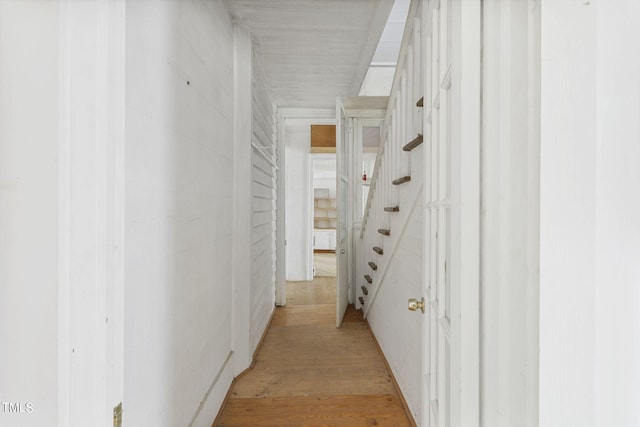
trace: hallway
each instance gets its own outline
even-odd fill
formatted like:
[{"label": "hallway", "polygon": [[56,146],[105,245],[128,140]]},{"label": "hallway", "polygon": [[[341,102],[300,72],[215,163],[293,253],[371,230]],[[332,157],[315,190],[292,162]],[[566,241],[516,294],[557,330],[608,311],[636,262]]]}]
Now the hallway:
[{"label": "hallway", "polygon": [[398,426],[411,425],[404,412],[400,398],[361,312],[349,306],[342,329],[335,329],[335,293],[334,278],[320,277],[311,282],[288,282],[288,305],[277,309],[261,346],[258,350],[253,368],[235,382],[228,400],[214,426],[281,426],[285,425],[380,426]]},{"label": "hallway", "polygon": [[418,425],[422,427],[639,427],[640,423],[640,83],[640,1],[354,0],[0,0],[0,344],[0,427],[202,427],[244,425]]}]

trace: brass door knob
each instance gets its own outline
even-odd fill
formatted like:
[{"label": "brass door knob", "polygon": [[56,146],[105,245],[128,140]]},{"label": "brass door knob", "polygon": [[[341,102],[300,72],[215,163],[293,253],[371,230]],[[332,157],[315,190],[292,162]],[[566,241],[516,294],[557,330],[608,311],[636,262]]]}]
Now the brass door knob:
[{"label": "brass door knob", "polygon": [[421,298],[421,300],[418,300],[414,298],[412,298],[408,300],[408,309],[411,311],[417,311],[419,308],[424,314],[425,310],[425,302],[424,298]]}]

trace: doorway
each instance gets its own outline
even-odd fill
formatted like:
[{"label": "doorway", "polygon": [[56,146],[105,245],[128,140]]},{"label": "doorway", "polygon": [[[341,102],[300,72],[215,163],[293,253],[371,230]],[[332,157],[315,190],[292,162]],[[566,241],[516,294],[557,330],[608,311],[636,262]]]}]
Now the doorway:
[{"label": "doorway", "polygon": [[313,277],[336,277],[336,225],[337,221],[336,198],[336,153],[318,154],[311,154],[312,168],[313,208],[313,237],[312,241],[313,261]]},{"label": "doorway", "polygon": [[336,257],[335,253],[336,241],[336,153],[311,153],[310,158],[310,192],[312,199],[312,205],[310,225],[312,236],[310,244],[310,251],[312,255],[312,280],[287,282],[287,305],[298,305],[335,304],[336,296]]}]

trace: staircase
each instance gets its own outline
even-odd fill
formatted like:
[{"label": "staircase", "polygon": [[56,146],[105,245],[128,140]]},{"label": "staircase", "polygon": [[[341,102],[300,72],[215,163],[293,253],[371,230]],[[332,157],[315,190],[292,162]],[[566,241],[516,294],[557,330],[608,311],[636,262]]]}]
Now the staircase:
[{"label": "staircase", "polygon": [[[356,236],[358,251],[357,276],[361,282],[356,285],[357,296],[356,307],[362,308],[365,318],[375,303],[380,290],[394,280],[387,276],[389,268],[398,256],[397,251],[403,240],[409,222],[423,217],[419,215],[413,215],[418,200],[422,200],[423,178],[423,145],[425,133],[423,127],[423,100],[422,63],[413,60],[421,56],[421,40],[418,25],[405,36],[382,130],[382,134],[365,209],[360,237]],[[421,266],[417,266],[411,277],[420,277]],[[415,243],[418,247],[416,251],[421,259],[421,247],[419,243]],[[413,238],[421,239],[421,234]]]}]

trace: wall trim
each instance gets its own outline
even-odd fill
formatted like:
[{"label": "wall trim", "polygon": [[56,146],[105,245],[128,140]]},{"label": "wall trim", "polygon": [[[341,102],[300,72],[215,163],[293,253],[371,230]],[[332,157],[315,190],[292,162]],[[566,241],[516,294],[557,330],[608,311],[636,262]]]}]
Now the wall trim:
[{"label": "wall trim", "polygon": [[233,351],[230,351],[227,356],[222,366],[219,370],[200,402],[191,420],[188,425],[189,427],[193,426],[201,412],[205,404],[208,400],[211,393],[229,364],[234,353]]},{"label": "wall trim", "polygon": [[255,363],[257,355],[263,344],[267,334],[271,326],[274,316],[276,312],[276,306],[273,306],[272,312],[265,328],[262,333],[262,335],[254,351],[252,356],[252,360],[250,366],[239,374],[240,375],[244,374],[247,370],[252,368]]},{"label": "wall trim", "polygon": [[[277,307],[274,306],[271,316],[255,351],[254,350],[252,361],[249,367],[248,367],[237,375],[233,380],[230,385],[228,389],[224,399],[218,410],[218,413],[212,424],[212,427],[217,425],[220,421],[223,411],[227,404],[230,398],[233,389],[237,382],[249,372],[252,370],[255,364],[257,355],[262,347],[265,338],[271,326]],[[188,426],[191,427],[192,423]]]}]

